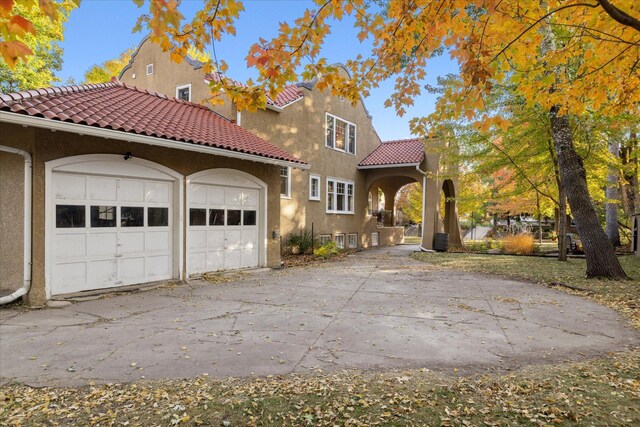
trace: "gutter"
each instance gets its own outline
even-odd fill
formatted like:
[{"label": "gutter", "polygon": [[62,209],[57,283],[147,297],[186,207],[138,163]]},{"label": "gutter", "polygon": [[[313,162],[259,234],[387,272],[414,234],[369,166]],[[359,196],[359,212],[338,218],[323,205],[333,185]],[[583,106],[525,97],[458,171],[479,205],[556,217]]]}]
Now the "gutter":
[{"label": "gutter", "polygon": [[31,241],[32,191],[32,157],[28,152],[14,148],[0,145],[0,151],[21,155],[24,159],[24,222],[23,226],[24,242],[23,246],[24,248],[23,259],[24,263],[23,268],[23,286],[11,294],[0,298],[0,306],[12,302],[25,295],[29,292],[31,284]]},{"label": "gutter", "polygon": [[58,130],[83,135],[87,135],[155,146],[209,154],[232,158],[295,168],[305,170],[310,169],[310,165],[266,157],[192,143],[172,140],[103,128],[25,115],[0,111],[0,122],[4,122],[53,130]]},{"label": "gutter", "polygon": [[389,164],[379,165],[361,166],[357,166],[357,169],[361,170],[378,169],[390,168],[407,167],[415,166],[420,173],[425,174],[425,172],[422,172],[419,168],[420,162],[416,163],[407,163]]}]

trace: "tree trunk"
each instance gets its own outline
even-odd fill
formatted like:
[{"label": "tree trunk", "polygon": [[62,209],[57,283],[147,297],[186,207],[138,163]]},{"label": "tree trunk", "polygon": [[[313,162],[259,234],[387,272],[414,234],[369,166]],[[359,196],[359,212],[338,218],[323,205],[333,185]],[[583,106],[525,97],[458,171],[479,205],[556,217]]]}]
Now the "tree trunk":
[{"label": "tree trunk", "polygon": [[[605,215],[606,233],[609,240],[614,248],[621,245],[618,221],[618,203],[619,199],[618,195],[619,173],[616,167],[610,166],[605,192],[606,200]],[[609,150],[612,155],[615,156],[619,153],[618,143],[612,137],[609,141]]]},{"label": "tree trunk", "polygon": [[617,279],[628,279],[618,260],[614,250],[599,222],[589,194],[586,179],[586,173],[582,160],[575,151],[568,116],[559,114],[559,106],[553,106],[550,112],[551,127],[556,150],[562,183],[566,193],[584,250],[587,263],[586,278],[603,277]]},{"label": "tree trunk", "polygon": [[558,244],[558,261],[567,261],[567,246],[566,242],[567,224],[567,216],[566,212],[567,208],[566,203],[566,195],[564,189],[564,187],[561,183],[559,190],[559,198],[558,217],[557,222]]},{"label": "tree trunk", "polygon": [[538,192],[536,191],[537,214],[538,218],[538,235],[539,243],[541,246],[542,242],[542,218],[540,206],[540,196]]}]

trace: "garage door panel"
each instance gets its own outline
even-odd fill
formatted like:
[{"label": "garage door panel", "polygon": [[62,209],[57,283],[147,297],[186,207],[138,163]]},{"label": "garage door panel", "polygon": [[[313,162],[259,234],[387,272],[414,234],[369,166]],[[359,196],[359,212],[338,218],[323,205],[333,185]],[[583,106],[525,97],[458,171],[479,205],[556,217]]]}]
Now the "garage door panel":
[{"label": "garage door panel", "polygon": [[147,202],[158,203],[168,203],[170,198],[170,184],[165,182],[145,182],[146,195],[145,197]]},{"label": "garage door panel", "polygon": [[222,206],[225,202],[225,190],[223,187],[213,186],[205,186],[209,188],[207,188],[207,203],[211,205],[218,205]]},{"label": "garage door panel", "polygon": [[108,232],[96,233],[87,235],[88,247],[87,256],[92,257],[107,256],[114,257],[117,252],[117,232]]},{"label": "garage door panel", "polygon": [[53,286],[61,292],[57,293],[63,293],[76,292],[84,289],[87,282],[87,266],[85,262],[80,262],[76,263],[70,263],[58,264],[54,266],[52,282]]},{"label": "garage door panel", "polygon": [[209,271],[215,271],[225,269],[225,252],[222,250],[216,250],[207,252],[206,269],[202,272]]},{"label": "garage door panel", "polygon": [[147,268],[146,274],[149,278],[158,280],[162,278],[166,278],[170,273],[170,260],[168,255],[162,255],[158,256],[150,256],[146,258]]},{"label": "garage door panel", "polygon": [[124,180],[120,182],[118,192],[119,200],[125,202],[144,202],[145,196],[144,182],[136,180]]},{"label": "garage door panel", "polygon": [[207,186],[198,184],[190,184],[189,189],[189,196],[191,204],[202,205],[207,205],[207,193],[208,189]]},{"label": "garage door panel", "polygon": [[207,263],[207,251],[201,252],[190,252],[189,257],[189,261],[190,269],[192,273],[201,273],[207,271],[206,267]]},{"label": "garage door panel", "polygon": [[54,191],[54,198],[62,200],[86,200],[86,176],[69,174],[57,174],[53,187]]},{"label": "garage door panel", "polygon": [[206,249],[207,245],[207,230],[195,230],[191,229],[189,232],[189,249],[191,250]]},{"label": "garage door panel", "polygon": [[132,254],[137,253],[141,253],[145,251],[145,232],[142,231],[138,232],[121,232],[119,236],[118,249],[118,253],[122,255]]},{"label": "garage door panel", "polygon": [[113,286],[117,280],[117,264],[115,258],[110,260],[94,261],[88,263],[88,279],[87,283],[89,287],[94,286],[95,288],[99,288]]},{"label": "garage door panel", "polygon": [[225,205],[230,206],[241,206],[244,199],[244,194],[242,190],[230,188],[226,188],[225,191]]},{"label": "garage door panel", "polygon": [[225,242],[225,230],[221,229],[207,231],[207,248],[214,250],[224,248]]},{"label": "garage door panel", "polygon": [[55,244],[55,259],[64,261],[72,259],[83,258],[86,256],[86,235],[84,234],[62,234],[57,237]]},{"label": "garage door panel", "polygon": [[259,195],[258,191],[254,190],[247,190],[244,199],[244,206],[247,207],[251,207],[256,208],[258,205],[258,195]]},{"label": "garage door panel", "polygon": [[140,283],[141,280],[145,280],[145,257],[133,257],[129,258],[124,258],[120,260],[120,277],[123,285],[136,283]]},{"label": "garage door panel", "polygon": [[225,242],[227,250],[237,250],[241,249],[242,243],[242,230],[233,230],[227,229],[225,236]]},{"label": "garage door panel", "polygon": [[117,201],[117,181],[115,178],[97,177],[87,177],[87,184],[88,190],[90,200],[111,201]]},{"label": "garage door panel", "polygon": [[167,231],[158,231],[156,232],[147,232],[145,236],[145,246],[148,252],[166,252],[170,250],[170,233]]}]

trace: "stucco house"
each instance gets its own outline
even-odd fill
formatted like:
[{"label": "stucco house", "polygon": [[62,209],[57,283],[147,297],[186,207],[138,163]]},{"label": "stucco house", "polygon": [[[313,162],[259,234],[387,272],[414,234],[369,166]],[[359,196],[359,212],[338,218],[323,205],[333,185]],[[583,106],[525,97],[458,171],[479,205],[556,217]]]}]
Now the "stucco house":
[{"label": "stucco house", "polygon": [[[397,244],[403,242],[403,227],[394,227],[395,195],[402,186],[417,181],[430,192],[425,202],[425,231],[422,247],[431,250],[435,231],[450,232],[450,245],[461,244],[455,205],[455,180],[442,180],[437,177],[441,173],[438,155],[425,152],[424,141],[417,139],[382,142],[372,124],[372,118],[361,99],[355,106],[341,98],[317,89],[312,81],[288,86],[274,99],[268,98],[266,109],[254,112],[240,111],[223,95],[224,104],[211,106],[217,113],[308,163],[310,169],[281,168],[281,229],[283,236],[302,228],[312,229],[323,239],[333,239],[342,247],[363,247]],[[169,55],[147,38],[141,42],[128,64],[120,73],[119,79],[128,84],[201,104],[211,97],[209,81],[226,78],[218,73],[204,74],[201,62],[188,58],[180,64],[171,61]],[[441,191],[448,199],[443,222],[438,211]],[[375,212],[385,210],[382,227]],[[385,205],[379,205],[378,196],[380,190],[384,195]]]},{"label": "stucco house", "polygon": [[[315,88],[313,81],[290,86],[264,109],[253,113],[237,111],[230,102],[212,109],[198,102],[209,97],[207,79],[221,76],[204,76],[200,64],[191,60],[176,65],[154,45],[144,40],[128,66],[111,83],[33,90],[0,96],[0,304],[23,297],[36,306],[50,299],[90,290],[119,288],[138,284],[182,278],[212,270],[280,266],[283,237],[300,228],[312,229],[321,240],[334,239],[340,247],[361,248],[402,243],[404,229],[394,226],[394,201],[396,192],[407,183],[419,182],[423,189],[423,249],[432,249],[437,231],[448,232],[451,245],[461,242],[455,204],[456,180],[442,179],[439,155],[425,151],[424,141],[417,139],[381,142],[362,101],[354,105]],[[443,215],[438,211],[442,193],[447,197]],[[383,192],[386,206],[378,206],[378,192]],[[384,209],[383,225],[375,212]]]}]

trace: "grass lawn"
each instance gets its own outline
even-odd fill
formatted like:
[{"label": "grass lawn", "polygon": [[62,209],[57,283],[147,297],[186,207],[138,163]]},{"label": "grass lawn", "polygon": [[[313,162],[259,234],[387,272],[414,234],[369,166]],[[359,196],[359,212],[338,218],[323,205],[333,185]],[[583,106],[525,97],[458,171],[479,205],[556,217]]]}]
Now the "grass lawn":
[{"label": "grass lawn", "polygon": [[[0,387],[0,425],[204,425],[225,426],[248,425],[447,425],[463,426],[532,425],[640,425],[640,349],[587,361],[528,367],[506,375],[491,373],[463,376],[456,372],[431,372],[425,369],[377,372],[346,372],[283,376],[249,379],[212,379],[205,376],[194,379],[90,386],[75,388],[33,388],[18,384]],[[584,280],[584,260],[572,260],[562,264],[552,259],[464,254],[422,254],[414,255],[419,259],[442,267],[504,275],[547,284],[560,283],[585,290],[576,291],[563,287],[559,289],[593,298],[612,307],[634,321],[638,328],[640,258],[622,257],[624,268],[635,280],[622,282]]]}]

